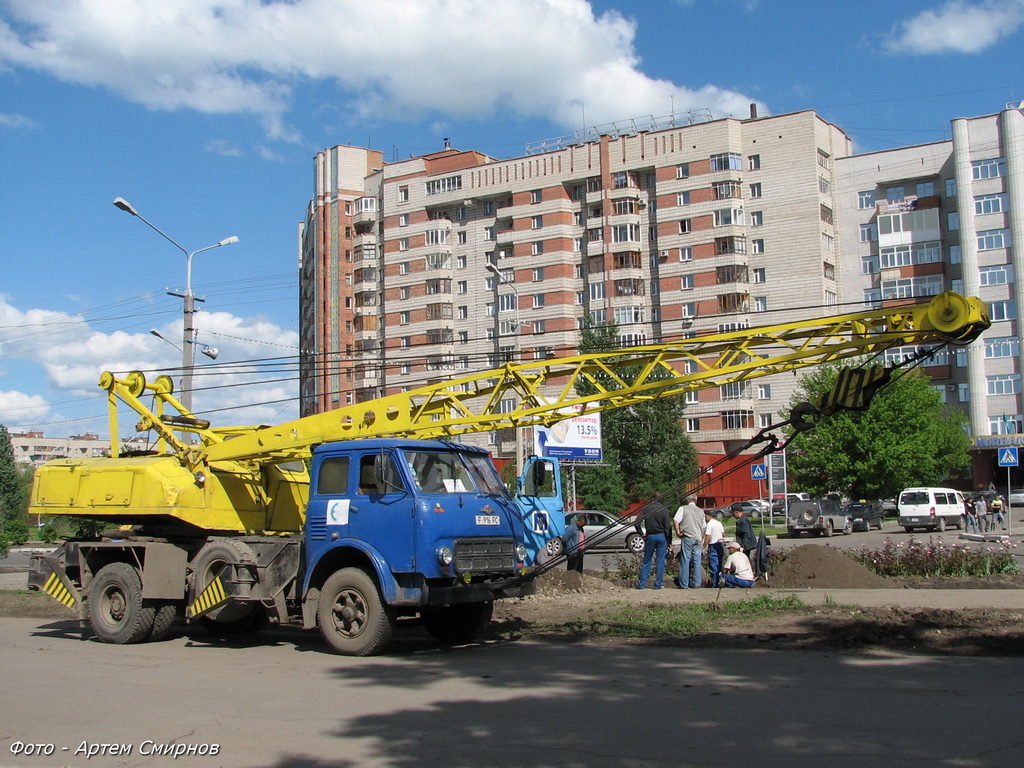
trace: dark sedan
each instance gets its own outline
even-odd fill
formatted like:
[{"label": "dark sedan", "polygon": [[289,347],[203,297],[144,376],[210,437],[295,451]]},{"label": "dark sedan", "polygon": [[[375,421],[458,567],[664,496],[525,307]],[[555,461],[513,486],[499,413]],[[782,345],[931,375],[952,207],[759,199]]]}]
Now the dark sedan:
[{"label": "dark sedan", "polygon": [[873,527],[881,531],[884,526],[884,509],[881,501],[862,502],[853,503],[846,506],[844,511],[852,517],[853,531],[868,531]]}]

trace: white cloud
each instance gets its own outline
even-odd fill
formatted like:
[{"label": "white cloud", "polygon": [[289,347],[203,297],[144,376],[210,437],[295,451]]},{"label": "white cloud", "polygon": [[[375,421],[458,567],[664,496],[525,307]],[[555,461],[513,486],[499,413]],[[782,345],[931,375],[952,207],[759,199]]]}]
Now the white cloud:
[{"label": "white cloud", "polygon": [[[144,370],[150,382],[162,374],[170,376],[179,390],[181,366],[181,320],[157,328],[166,341],[143,331],[98,331],[81,317],[48,310],[19,310],[0,295],[0,351],[6,366],[0,381],[0,413],[0,423],[27,425],[78,419],[83,412],[92,417],[104,416],[107,404],[98,383],[101,372],[109,370],[119,375],[131,370]],[[260,318],[241,318],[225,312],[200,313],[196,320],[200,339],[220,349],[215,362],[197,353],[194,380],[194,410],[207,415],[216,426],[259,423],[276,423],[297,417],[297,333]],[[133,414],[121,417],[120,430],[123,436],[130,434],[135,422]],[[283,358],[270,374],[258,360],[270,357]],[[105,432],[105,419],[97,427]],[[30,373],[14,375],[20,369]]]},{"label": "white cloud", "polygon": [[484,0],[393,0],[384,4],[352,0],[177,0],[173,3],[154,3],[147,0],[83,0],[47,4],[32,0],[6,0],[8,23],[0,22],[0,64],[42,71],[67,82],[104,86],[152,109],[189,109],[213,113],[250,113],[262,117],[272,138],[296,139],[285,121],[295,87],[313,82],[332,81],[350,103],[352,119],[416,120],[436,116],[486,118],[507,110],[520,116],[553,118],[566,128],[579,126],[579,101],[586,103],[588,122],[598,123],[645,114],[667,114],[667,95],[674,95],[677,110],[708,107],[716,116],[745,113],[748,97],[710,85],[695,89],[646,76],[634,51],[635,24],[613,11],[596,16],[587,0],[519,0],[508,4]]},{"label": "white cloud", "polygon": [[977,53],[1016,33],[1024,22],[1024,0],[985,0],[979,3],[972,3],[961,0],[951,0],[935,10],[926,10],[907,20],[898,23],[884,42],[884,48],[890,53],[899,54]]},{"label": "white cloud", "polygon": [[15,426],[20,424],[43,420],[49,417],[50,407],[45,398],[16,391],[0,391],[0,424]]},{"label": "white cloud", "polygon": [[227,157],[242,157],[244,153],[241,149],[232,143],[225,140],[212,140],[207,142],[203,149],[205,151]]},{"label": "white cloud", "polygon": [[32,129],[38,127],[38,123],[25,115],[17,114],[0,114],[0,126],[16,129]]}]

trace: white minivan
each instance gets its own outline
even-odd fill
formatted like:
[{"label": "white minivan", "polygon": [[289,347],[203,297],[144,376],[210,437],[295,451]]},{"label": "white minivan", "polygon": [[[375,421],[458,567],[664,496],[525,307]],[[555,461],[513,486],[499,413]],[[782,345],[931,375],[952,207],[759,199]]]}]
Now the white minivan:
[{"label": "white minivan", "polygon": [[960,491],[948,488],[917,487],[904,489],[897,499],[898,522],[908,533],[918,527],[928,530],[943,531],[948,527],[964,528],[963,516],[965,509],[963,496]]}]

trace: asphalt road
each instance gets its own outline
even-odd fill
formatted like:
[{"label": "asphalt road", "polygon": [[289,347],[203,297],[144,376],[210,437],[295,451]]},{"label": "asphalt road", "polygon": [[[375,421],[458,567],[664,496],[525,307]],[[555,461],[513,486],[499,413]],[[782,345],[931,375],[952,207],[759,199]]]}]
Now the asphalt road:
[{"label": "asphalt road", "polygon": [[[1019,766],[1018,728],[1012,717],[1020,708],[1024,659],[846,656],[809,652],[692,650],[651,645],[552,644],[505,642],[443,650],[428,640],[400,639],[390,655],[371,659],[344,658],[325,653],[316,635],[277,629],[254,645],[218,643],[182,635],[156,644],[113,646],[81,639],[69,623],[42,623],[28,619],[0,619],[0,644],[4,649],[4,696],[0,698],[0,766],[247,766],[341,768],[677,767],[750,764],[765,768],[801,766]],[[152,754],[155,745],[194,747],[198,753],[177,758]],[[51,756],[12,755],[18,744],[53,745]],[[131,754],[85,756],[103,744],[130,745]],[[216,756],[198,755],[216,744]]]}]

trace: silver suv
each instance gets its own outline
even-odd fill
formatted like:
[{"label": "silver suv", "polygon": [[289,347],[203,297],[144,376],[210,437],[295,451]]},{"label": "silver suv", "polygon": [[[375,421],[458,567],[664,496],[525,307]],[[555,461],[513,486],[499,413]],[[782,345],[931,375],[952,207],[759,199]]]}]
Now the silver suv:
[{"label": "silver suv", "polygon": [[809,500],[791,501],[787,516],[787,528],[790,536],[797,537],[805,531],[821,536],[830,536],[838,531],[849,535],[852,531],[852,516],[841,510],[838,503],[829,499],[811,499]]}]

